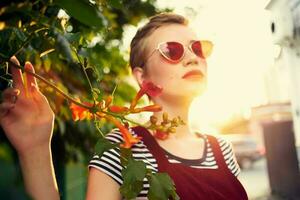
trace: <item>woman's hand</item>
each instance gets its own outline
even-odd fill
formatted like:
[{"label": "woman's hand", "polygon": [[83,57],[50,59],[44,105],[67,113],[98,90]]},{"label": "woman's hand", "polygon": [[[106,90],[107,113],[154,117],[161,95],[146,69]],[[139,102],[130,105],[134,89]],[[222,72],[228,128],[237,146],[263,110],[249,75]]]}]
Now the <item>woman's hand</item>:
[{"label": "woman's hand", "polygon": [[[8,138],[19,154],[20,163],[25,184],[26,190],[30,196],[34,199],[55,200],[59,200],[59,194],[53,167],[50,143],[52,135],[54,119],[54,115],[45,96],[39,91],[38,86],[34,77],[28,73],[25,73],[25,77],[26,81],[23,80],[21,70],[16,68],[17,67],[9,66],[13,77],[13,88],[6,89],[3,93],[3,101],[0,105],[0,123]],[[28,61],[25,65],[25,69],[34,72],[34,68]],[[20,64],[14,56],[11,61],[18,65]]]},{"label": "woman's hand", "polygon": [[[39,91],[35,77],[25,72],[25,82],[23,79],[21,70],[10,65],[10,69],[13,79],[13,88],[6,89],[3,93],[3,101],[0,105],[0,123],[8,138],[17,151],[21,155],[41,147],[49,147],[52,135],[54,118],[54,115],[45,96]],[[25,69],[34,72],[34,69],[31,63],[26,62]],[[18,60],[12,56],[11,61],[19,65]]]}]

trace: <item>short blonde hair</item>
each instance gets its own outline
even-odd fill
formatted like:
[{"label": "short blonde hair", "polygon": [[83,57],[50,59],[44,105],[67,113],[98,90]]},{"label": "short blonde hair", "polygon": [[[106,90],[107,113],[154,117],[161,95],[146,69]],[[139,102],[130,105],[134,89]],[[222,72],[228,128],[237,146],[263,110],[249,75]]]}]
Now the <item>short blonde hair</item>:
[{"label": "short blonde hair", "polygon": [[154,16],[150,18],[149,22],[143,26],[144,27],[139,28],[131,42],[130,47],[130,65],[132,70],[136,67],[144,67],[146,60],[146,59],[147,53],[146,55],[147,38],[157,29],[162,26],[172,24],[179,24],[186,25],[188,24],[188,20],[184,17],[180,15],[172,13],[162,13]]}]

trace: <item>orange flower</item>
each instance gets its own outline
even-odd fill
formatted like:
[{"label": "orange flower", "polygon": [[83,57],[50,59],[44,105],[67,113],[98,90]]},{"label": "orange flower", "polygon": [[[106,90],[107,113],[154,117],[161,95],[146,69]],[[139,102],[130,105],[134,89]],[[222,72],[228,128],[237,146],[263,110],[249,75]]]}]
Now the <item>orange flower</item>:
[{"label": "orange flower", "polygon": [[159,105],[148,105],[150,106],[146,106],[141,108],[135,108],[132,112],[132,113],[147,112],[158,112],[162,110],[162,107]]},{"label": "orange flower", "polygon": [[115,118],[111,116],[106,115],[105,118],[106,118],[112,122],[120,131],[123,137],[124,141],[124,143],[120,145],[121,147],[126,148],[131,148],[132,145],[138,143],[140,141],[141,137],[134,137],[124,125],[119,121]]},{"label": "orange flower", "polygon": [[120,113],[128,111],[130,109],[128,107],[113,105],[112,105],[108,107],[111,112]]},{"label": "orange flower", "polygon": [[113,97],[110,95],[106,97],[105,102],[105,107],[107,107],[112,103]]},{"label": "orange flower", "polygon": [[154,97],[160,95],[162,91],[162,87],[155,85],[152,82],[148,81],[143,81],[142,86],[135,97],[131,103],[130,108],[131,109],[132,109],[136,106],[139,99],[145,94],[149,95],[150,97]]},{"label": "orange flower", "polygon": [[[90,119],[93,115],[94,114],[90,113],[89,109],[81,107],[82,106],[76,105],[78,104],[71,103],[70,108],[72,113],[72,117],[74,121],[82,120],[86,119]],[[87,102],[83,103],[88,106],[92,106],[92,104]]]}]

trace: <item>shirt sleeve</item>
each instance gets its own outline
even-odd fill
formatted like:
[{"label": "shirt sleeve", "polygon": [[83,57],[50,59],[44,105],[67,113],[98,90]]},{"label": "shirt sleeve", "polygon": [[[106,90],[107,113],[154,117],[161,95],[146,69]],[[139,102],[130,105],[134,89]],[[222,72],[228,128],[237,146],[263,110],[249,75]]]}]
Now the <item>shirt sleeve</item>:
[{"label": "shirt sleeve", "polygon": [[236,159],[235,155],[234,154],[232,144],[224,139],[220,137],[217,138],[219,145],[223,154],[225,161],[230,171],[237,177],[240,173],[240,171],[241,171]]},{"label": "shirt sleeve", "polygon": [[[88,167],[90,168],[92,167],[97,169],[103,172],[115,180],[119,185],[123,185],[123,179],[121,173],[121,172],[123,168],[121,164],[120,157],[120,149],[119,147],[115,147],[103,153],[102,156],[95,154],[90,161]],[[107,139],[112,143],[118,143],[123,142],[123,138],[121,134],[118,129],[114,129],[104,137]]]}]

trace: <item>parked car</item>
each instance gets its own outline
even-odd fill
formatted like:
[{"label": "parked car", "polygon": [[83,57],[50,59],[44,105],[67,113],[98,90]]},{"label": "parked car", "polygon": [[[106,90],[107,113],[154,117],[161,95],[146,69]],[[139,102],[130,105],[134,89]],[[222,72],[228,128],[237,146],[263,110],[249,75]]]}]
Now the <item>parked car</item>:
[{"label": "parked car", "polygon": [[252,167],[254,163],[263,157],[264,157],[265,153],[265,148],[258,145],[258,144],[254,137],[248,134],[227,134],[222,136],[225,139],[232,144],[234,153],[235,153],[236,158],[239,165],[242,169],[248,169]]}]

